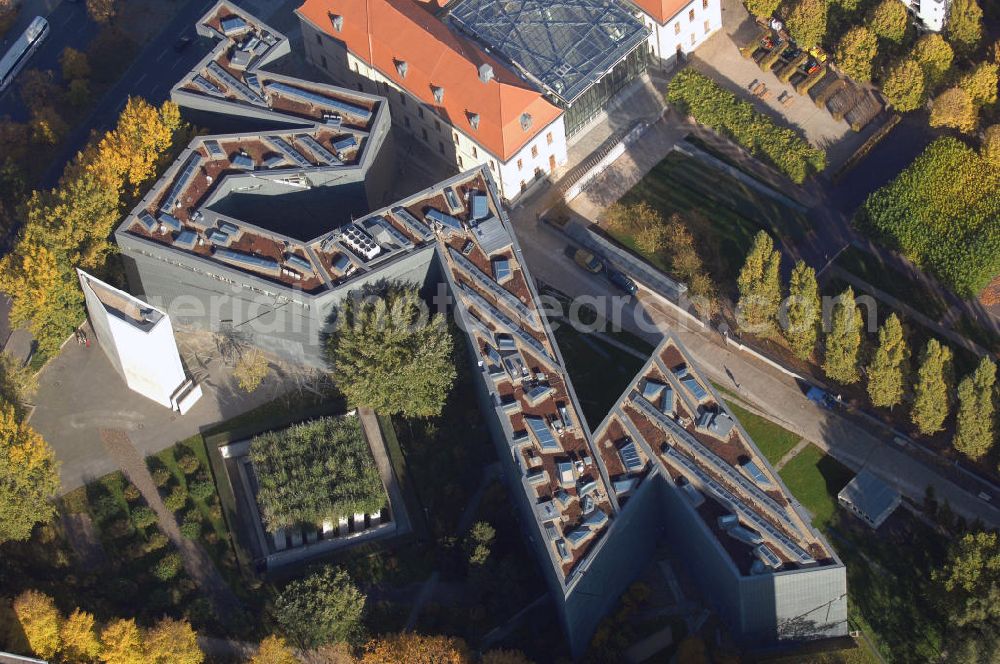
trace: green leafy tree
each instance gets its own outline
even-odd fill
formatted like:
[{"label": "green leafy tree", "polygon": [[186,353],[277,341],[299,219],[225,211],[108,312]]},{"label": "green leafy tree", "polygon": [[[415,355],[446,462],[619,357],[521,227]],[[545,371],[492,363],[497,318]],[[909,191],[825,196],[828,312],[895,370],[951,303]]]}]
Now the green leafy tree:
[{"label": "green leafy tree", "polygon": [[988,453],[994,444],[995,416],[994,392],[996,375],[996,366],[988,357],[984,357],[973,374],[964,378],[960,383],[958,389],[959,408],[957,413],[956,430],[953,444],[956,450],[973,459],[979,459]]},{"label": "green leafy tree", "polygon": [[821,44],[825,36],[827,28],[827,13],[828,9],[826,0],[796,0],[792,7],[787,19],[787,26],[789,31],[798,43],[806,47],[810,47]]},{"label": "green leafy tree", "polygon": [[847,31],[838,43],[835,52],[835,59],[838,66],[846,75],[859,82],[869,82],[872,78],[872,67],[874,60],[878,53],[878,41],[876,35],[864,25],[854,27]]},{"label": "green leafy tree", "polygon": [[1000,543],[996,532],[976,532],[967,534],[950,546],[947,559],[942,568],[933,572],[932,577],[941,588],[948,608],[947,614],[951,623],[960,627],[1000,620]]},{"label": "green leafy tree", "polygon": [[904,5],[897,0],[882,0],[870,13],[868,23],[871,29],[878,37],[894,43],[900,43],[904,38],[909,21],[908,13]]},{"label": "green leafy tree", "polygon": [[930,116],[929,123],[932,127],[951,127],[966,133],[971,133],[975,130],[978,123],[978,112],[969,94],[961,88],[954,87],[946,90],[934,99]]},{"label": "green leafy tree", "polygon": [[843,384],[852,384],[859,380],[858,365],[858,356],[861,343],[862,318],[856,304],[853,289],[848,287],[835,300],[831,316],[830,329],[825,338],[825,350],[823,368],[827,377]]},{"label": "green leafy tree", "polygon": [[930,339],[925,347],[921,355],[916,384],[914,388],[914,397],[911,415],[911,420],[922,434],[931,435],[941,430],[950,409],[950,391],[952,352],[947,346],[943,346],[936,339]]},{"label": "green leafy tree", "polygon": [[[923,70],[913,58],[907,58],[896,63],[889,68],[882,86],[883,93],[896,110],[903,112],[915,110],[923,104],[925,95],[925,76]],[[901,7],[899,0],[888,0]]]},{"label": "green leafy tree", "polygon": [[741,328],[756,334],[767,334],[773,331],[781,300],[780,265],[780,253],[774,247],[772,238],[764,231],[759,231],[738,277],[739,298],[738,309]]},{"label": "green leafy tree", "polygon": [[366,598],[357,588],[343,569],[326,566],[319,571],[299,580],[292,581],[276,596],[272,612],[275,620],[286,636],[302,648],[313,648],[327,643],[356,641],[362,634],[361,620]]},{"label": "green leafy tree", "polygon": [[940,34],[930,33],[919,38],[914,47],[912,56],[920,65],[925,74],[927,82],[926,89],[931,92],[944,81],[953,64],[954,52],[952,48]]},{"label": "green leafy tree", "polygon": [[1000,168],[1000,124],[996,124],[986,128],[984,133],[984,137],[981,150],[981,154],[985,162],[997,168]]},{"label": "green leafy tree", "polygon": [[409,417],[427,417],[440,415],[456,375],[453,359],[453,341],[444,316],[440,314],[421,316],[424,308],[414,287],[392,286],[381,295],[373,299],[347,298],[337,313],[336,326],[328,344],[327,355],[334,383],[352,405],[369,407],[385,415],[401,413]]},{"label": "green leafy tree", "polygon": [[990,62],[982,62],[975,66],[973,70],[962,76],[958,82],[958,86],[967,92],[974,106],[990,105],[997,101],[998,89],[998,64]]},{"label": "green leafy tree", "polygon": [[752,15],[765,18],[771,17],[777,10],[780,4],[780,0],[745,0],[744,4],[746,8]]},{"label": "green leafy tree", "polygon": [[803,261],[799,261],[792,271],[789,290],[789,296],[785,310],[787,321],[785,328],[785,337],[796,356],[804,360],[809,358],[815,350],[822,314],[818,288],[815,271]]},{"label": "green leafy tree", "polygon": [[0,400],[0,544],[7,541],[28,539],[37,523],[48,522],[55,514],[55,508],[52,501],[59,487],[58,466],[52,451],[39,434],[26,424],[18,420],[13,407]]},{"label": "green leafy tree", "polygon": [[82,79],[89,79],[91,72],[90,65],[86,54],[78,50],[71,47],[66,47],[63,51],[60,57],[60,64],[64,81],[72,81]]},{"label": "green leafy tree", "polygon": [[949,6],[946,33],[947,38],[959,53],[967,55],[972,53],[983,39],[983,28],[982,24],[983,12],[976,0],[953,0]]},{"label": "green leafy tree", "polygon": [[879,343],[871,362],[867,367],[868,381],[868,393],[873,405],[880,407],[893,407],[902,401],[905,377],[905,362],[909,353],[899,318],[894,312],[886,320],[879,331]]}]

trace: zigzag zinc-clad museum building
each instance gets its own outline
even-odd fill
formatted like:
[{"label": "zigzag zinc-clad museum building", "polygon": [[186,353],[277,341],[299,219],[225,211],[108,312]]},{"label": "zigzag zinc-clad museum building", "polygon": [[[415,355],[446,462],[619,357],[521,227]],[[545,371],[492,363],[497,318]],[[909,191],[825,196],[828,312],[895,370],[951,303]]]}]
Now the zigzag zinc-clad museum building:
[{"label": "zigzag zinc-clad museum building", "polygon": [[289,51],[287,38],[224,0],[199,21],[198,31],[220,42],[173,90],[172,97],[189,112],[209,113],[242,129],[257,121],[264,129],[197,137],[116,230],[132,292],[162,308],[180,323],[214,331],[230,326],[245,330],[251,342],[294,362],[323,367],[322,338],[335,307],[350,293],[390,279],[446,290],[472,356],[481,411],[504,464],[507,482],[543,570],[574,653],[582,654],[595,628],[665,539],[678,554],[736,636],[749,645],[846,635],[847,629],[846,570],[829,544],[811,526],[775,472],[676,339],[668,335],[604,420],[594,428],[586,421],[522,255],[490,167],[480,166],[384,206],[391,155],[390,110],[385,98],[269,73],[262,67]]}]

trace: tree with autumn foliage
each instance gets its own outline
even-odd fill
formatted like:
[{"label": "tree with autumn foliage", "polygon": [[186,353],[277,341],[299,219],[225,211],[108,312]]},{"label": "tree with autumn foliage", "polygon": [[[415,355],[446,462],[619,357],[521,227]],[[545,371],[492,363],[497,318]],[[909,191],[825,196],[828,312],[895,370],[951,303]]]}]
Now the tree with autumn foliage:
[{"label": "tree with autumn foliage", "polygon": [[52,501],[59,487],[58,466],[52,451],[39,434],[27,424],[18,420],[14,407],[0,399],[0,544],[7,541],[28,540],[36,523],[48,522],[55,514],[55,507]]},{"label": "tree with autumn foliage", "polygon": [[134,619],[115,619],[100,632],[101,647],[100,660],[106,664],[146,664],[147,660],[143,640],[143,634]]},{"label": "tree with autumn foliage", "polygon": [[859,381],[858,364],[858,357],[862,339],[861,335],[863,324],[862,317],[856,304],[853,289],[849,286],[835,299],[831,319],[830,328],[825,337],[823,369],[827,377],[845,385]]},{"label": "tree with autumn foliage", "polygon": [[61,645],[60,650],[64,659],[74,662],[93,662],[97,660],[100,654],[100,645],[95,626],[95,619],[93,615],[77,608],[63,622],[60,632]]},{"label": "tree with autumn foliage", "polygon": [[258,650],[251,659],[249,664],[298,664],[298,660],[284,638],[273,635],[270,635],[261,641]]},{"label": "tree with autumn foliage", "polygon": [[1000,124],[993,124],[985,130],[980,153],[985,161],[995,167],[1000,168]]},{"label": "tree with autumn foliage", "polygon": [[741,328],[754,334],[767,335],[773,331],[779,311],[781,296],[780,269],[781,254],[774,246],[772,238],[763,230],[758,232],[737,279],[739,291],[738,318]]},{"label": "tree with autumn foliage", "polygon": [[921,354],[911,413],[911,420],[922,434],[930,435],[942,430],[944,421],[949,413],[951,404],[952,366],[952,353],[950,348],[941,344],[935,339],[930,339]]},{"label": "tree with autumn foliage", "polygon": [[164,618],[145,633],[145,642],[146,660],[148,664],[201,664],[204,660],[204,655],[197,643],[197,635],[187,620],[177,620],[170,618]]},{"label": "tree with autumn foliage", "polygon": [[52,659],[60,649],[61,644],[60,633],[62,622],[62,617],[52,598],[45,594],[34,590],[27,590],[15,598],[12,604],[13,611],[29,648],[36,655],[45,659]]},{"label": "tree with autumn foliage", "polygon": [[467,647],[464,641],[458,638],[445,636],[427,636],[409,632],[387,635],[369,642],[365,647],[360,664],[398,664],[402,662],[409,664],[467,664],[471,661]]},{"label": "tree with autumn foliage", "polygon": [[972,98],[967,91],[959,87],[954,87],[946,90],[934,99],[930,116],[929,123],[932,127],[951,127],[968,134],[975,131],[978,121],[978,113]]},{"label": "tree with autumn foliage", "polygon": [[908,355],[908,350],[901,323],[897,315],[893,312],[881,327],[878,334],[879,343],[871,362],[867,367],[869,397],[875,406],[890,408],[902,402],[906,374],[905,365]]},{"label": "tree with autumn foliage", "polygon": [[103,138],[88,145],[67,167],[56,189],[34,192],[26,205],[26,222],[13,249],[0,262],[0,289],[12,297],[11,324],[26,326],[38,342],[39,353],[53,355],[83,318],[83,301],[74,267],[101,273],[113,248],[108,238],[120,218],[125,184],[136,186],[150,177],[160,156],[170,145],[172,134],[180,124],[177,107],[169,102],[157,110],[142,100],[130,99],[117,127]]}]

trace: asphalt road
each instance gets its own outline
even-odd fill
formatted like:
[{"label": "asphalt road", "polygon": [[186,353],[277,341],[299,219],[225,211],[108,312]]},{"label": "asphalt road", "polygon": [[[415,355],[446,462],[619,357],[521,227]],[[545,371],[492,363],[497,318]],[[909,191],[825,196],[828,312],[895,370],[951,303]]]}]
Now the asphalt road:
[{"label": "asphalt road", "polygon": [[[114,125],[129,96],[143,97],[156,106],[167,99],[174,83],[211,49],[214,44],[209,40],[196,37],[194,23],[214,4],[214,0],[189,0],[159,34],[136,54],[133,64],[95,106],[88,117],[69,135],[40,183],[42,188],[52,188],[57,182],[65,165],[86,143],[93,131],[105,131]],[[180,53],[175,52],[174,46],[183,35],[195,38],[194,42]],[[64,2],[60,7],[74,5]],[[50,42],[56,41],[50,36]]]},{"label": "asphalt road", "polygon": [[[6,35],[0,46],[0,51],[5,52],[19,36],[36,15],[46,15],[50,25],[50,33],[28,62],[22,73],[28,69],[53,70],[58,77],[60,71],[59,58],[64,49],[68,46],[83,50],[99,31],[99,27],[87,15],[84,3],[62,2],[53,2],[27,3],[19,16],[18,22]],[[28,111],[22,102],[18,93],[18,79],[0,94],[0,117],[7,116],[16,121],[21,122],[28,120]]]}]

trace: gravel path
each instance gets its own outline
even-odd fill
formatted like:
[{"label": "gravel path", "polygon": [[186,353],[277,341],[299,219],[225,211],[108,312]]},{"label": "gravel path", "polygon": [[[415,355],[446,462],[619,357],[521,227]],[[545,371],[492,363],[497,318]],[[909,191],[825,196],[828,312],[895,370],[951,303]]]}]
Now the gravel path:
[{"label": "gravel path", "polygon": [[159,526],[181,554],[186,571],[202,590],[212,603],[220,622],[226,623],[230,617],[241,612],[242,608],[238,599],[221,575],[208,554],[196,543],[182,536],[174,514],[165,507],[144,460],[125,431],[101,429],[101,438],[109,454],[115,459],[131,482],[137,487],[148,504],[157,515]]}]

